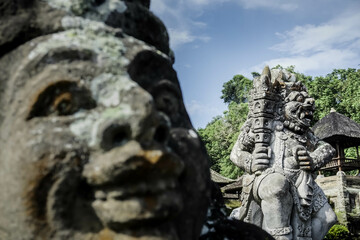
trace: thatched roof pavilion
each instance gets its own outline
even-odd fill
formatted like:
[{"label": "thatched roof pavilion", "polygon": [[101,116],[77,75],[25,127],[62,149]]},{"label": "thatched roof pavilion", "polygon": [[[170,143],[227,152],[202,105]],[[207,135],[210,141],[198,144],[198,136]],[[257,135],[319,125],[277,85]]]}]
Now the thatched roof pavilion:
[{"label": "thatched roof pavilion", "polygon": [[[321,169],[324,170],[334,170],[338,169],[339,171],[346,170],[360,169],[360,161],[358,147],[360,144],[360,124],[347,117],[342,114],[332,111],[332,112],[320,120],[314,125],[312,129],[317,137],[331,144],[337,151],[337,156],[330,162]],[[356,159],[346,158],[343,150],[350,147],[356,147],[357,157]]]},{"label": "thatched roof pavilion", "polygon": [[346,148],[350,147],[359,146],[360,144],[360,124],[345,116],[337,112],[331,112],[316,123],[312,128],[316,136],[323,140],[332,144],[338,142],[342,144]]},{"label": "thatched roof pavilion", "polygon": [[221,191],[223,194],[224,199],[239,199],[242,188],[242,176],[236,180],[225,177],[211,169],[210,169],[212,181],[216,183],[221,189]]},{"label": "thatched roof pavilion", "polygon": [[211,177],[212,181],[216,183],[221,187],[228,184],[235,182],[236,180],[231,179],[224,176],[223,176],[215,171],[211,169],[210,168]]}]

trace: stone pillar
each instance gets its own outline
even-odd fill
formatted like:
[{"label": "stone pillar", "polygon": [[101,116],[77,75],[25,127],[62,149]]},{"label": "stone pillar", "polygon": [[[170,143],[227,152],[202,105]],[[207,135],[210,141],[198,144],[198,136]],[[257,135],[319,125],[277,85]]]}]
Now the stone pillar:
[{"label": "stone pillar", "polygon": [[360,194],[359,192],[355,198],[355,206],[356,212],[360,213]]},{"label": "stone pillar", "polygon": [[347,191],[346,174],[342,171],[338,171],[337,174],[337,189],[338,193],[336,205],[335,207],[335,211],[337,215],[339,223],[343,224],[343,225],[347,226],[348,222],[347,217],[347,212],[349,212],[350,211],[349,206],[350,208],[349,201],[349,192]]}]

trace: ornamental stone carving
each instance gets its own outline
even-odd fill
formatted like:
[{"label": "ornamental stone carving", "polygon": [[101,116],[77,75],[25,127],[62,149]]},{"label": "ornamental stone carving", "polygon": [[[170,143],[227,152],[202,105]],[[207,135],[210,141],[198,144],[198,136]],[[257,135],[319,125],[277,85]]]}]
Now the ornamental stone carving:
[{"label": "ornamental stone carving", "polygon": [[316,138],[309,127],[311,122],[314,110],[314,99],[310,97],[304,85],[296,80],[296,76],[284,70],[275,69],[270,71],[269,67],[265,67],[260,77],[254,79],[253,87],[250,94],[248,119],[243,126],[237,141],[232,150],[230,158],[232,162],[246,172],[243,179],[243,189],[241,197],[242,206],[232,212],[231,217],[255,224],[263,228],[276,239],[308,239],[319,240],[323,238],[329,229],[336,221],[336,217],[323,192],[314,180],[316,171],[331,159],[335,151],[330,145]]}]

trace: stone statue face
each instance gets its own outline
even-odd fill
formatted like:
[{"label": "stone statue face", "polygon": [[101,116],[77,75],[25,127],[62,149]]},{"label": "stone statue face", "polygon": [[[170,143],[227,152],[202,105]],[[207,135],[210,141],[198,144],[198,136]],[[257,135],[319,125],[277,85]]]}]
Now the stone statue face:
[{"label": "stone statue face", "polygon": [[209,176],[206,155],[198,136],[193,130],[185,109],[176,75],[169,58],[154,47],[98,22],[93,22],[75,17],[66,18],[61,22],[66,25],[65,30],[31,40],[1,58],[0,62],[6,77],[6,87],[1,97],[2,113],[3,118],[0,127],[0,236],[9,239],[191,239],[198,235],[207,209]]},{"label": "stone statue face", "polygon": [[306,91],[292,91],[285,99],[285,105],[284,109],[285,119],[284,125],[292,130],[294,130],[297,132],[303,132],[309,128],[311,124],[311,121],[313,117],[313,113],[315,109],[315,103],[314,99],[310,97]]}]

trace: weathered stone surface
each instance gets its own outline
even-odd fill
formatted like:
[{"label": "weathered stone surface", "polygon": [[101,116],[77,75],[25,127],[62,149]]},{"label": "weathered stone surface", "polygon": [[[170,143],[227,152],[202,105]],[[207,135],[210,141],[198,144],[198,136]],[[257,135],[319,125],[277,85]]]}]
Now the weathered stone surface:
[{"label": "weathered stone surface", "polygon": [[152,13],[148,9],[150,2],[149,0],[124,1],[116,0],[78,0],[72,1],[54,0],[38,1],[40,0],[16,1],[0,0],[0,14],[1,18],[0,31],[0,56],[1,56],[35,37],[52,33],[63,30],[64,26],[61,22],[65,15],[82,17],[96,21],[104,22],[108,25],[115,28],[121,28],[123,32],[146,42],[154,46],[166,54],[170,54],[169,45],[169,38],[165,27],[161,21]]},{"label": "weathered stone surface", "polygon": [[191,124],[182,100],[182,95],[169,53],[167,32],[163,24],[148,10],[149,1],[114,1],[56,0],[34,1],[0,1],[0,147],[0,238],[13,240],[26,239],[198,239],[204,222],[210,198],[210,177],[206,152]]},{"label": "weathered stone surface", "polygon": [[358,234],[360,231],[358,223],[358,218],[360,211],[360,176],[350,176],[339,170],[336,175],[327,177],[321,176],[323,177],[317,176],[316,181],[323,190],[333,207],[337,215],[339,223],[346,225],[350,229],[352,233]]},{"label": "weathered stone surface", "polygon": [[232,217],[238,219],[258,225],[267,231],[276,239],[322,239],[328,230],[336,221],[336,217],[329,204],[323,192],[315,182],[313,173],[332,158],[335,151],[330,145],[316,138],[309,128],[314,109],[314,99],[309,96],[305,87],[301,83],[296,81],[295,75],[283,70],[271,70],[266,66],[261,76],[255,79],[249,104],[250,108],[248,118],[241,130],[239,137],[232,151],[230,158],[236,165],[245,170],[247,174],[243,178],[243,187],[241,199],[242,207],[233,211]]}]

